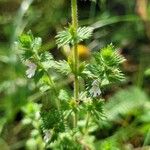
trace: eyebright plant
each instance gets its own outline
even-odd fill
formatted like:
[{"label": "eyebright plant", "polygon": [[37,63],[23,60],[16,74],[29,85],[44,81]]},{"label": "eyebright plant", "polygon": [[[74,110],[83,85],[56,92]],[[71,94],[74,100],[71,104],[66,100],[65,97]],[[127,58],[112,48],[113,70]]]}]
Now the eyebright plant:
[{"label": "eyebright plant", "polygon": [[[26,73],[27,77],[33,79],[42,94],[46,96],[44,100],[40,101],[37,111],[40,111],[39,119],[37,121],[38,126],[33,123],[37,112],[34,111],[29,123],[33,124],[33,127],[37,132],[36,136],[33,136],[31,141],[34,139],[42,139],[43,149],[52,148],[50,149],[73,150],[82,150],[84,149],[93,150],[97,148],[93,144],[96,140],[92,133],[96,128],[104,116],[103,109],[104,100],[102,96],[103,90],[104,87],[116,82],[124,80],[124,76],[119,67],[125,60],[114,47],[112,44],[111,44],[100,50],[92,54],[90,60],[86,61],[80,61],[78,54],[78,45],[83,41],[90,38],[94,30],[92,27],[78,27],[77,0],[71,0],[72,22],[70,26],[63,31],[59,32],[56,38],[56,42],[59,48],[68,45],[73,53],[70,59],[57,61],[53,58],[52,54],[46,51],[41,51],[42,38],[34,37],[30,31],[29,33],[20,35],[18,42],[18,48],[22,51],[21,59],[27,68]],[[73,92],[69,87],[73,84]],[[26,118],[31,118],[28,112]],[[28,141],[27,143],[33,143]]]}]

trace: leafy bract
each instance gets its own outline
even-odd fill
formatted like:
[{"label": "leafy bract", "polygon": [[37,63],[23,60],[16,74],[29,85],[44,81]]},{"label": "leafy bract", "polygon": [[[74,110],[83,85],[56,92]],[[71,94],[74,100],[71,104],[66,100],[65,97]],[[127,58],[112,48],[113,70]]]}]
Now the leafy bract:
[{"label": "leafy bract", "polygon": [[70,72],[71,74],[71,69],[67,61],[63,60],[59,60],[61,61],[55,61],[55,63],[53,67],[55,69],[59,72],[63,74],[68,75]]},{"label": "leafy bract", "polygon": [[89,78],[95,77],[93,78],[97,79],[101,79],[101,86],[103,86],[117,81],[121,81],[124,80],[124,75],[120,69],[120,64],[122,64],[125,60],[123,56],[116,50],[115,49],[111,43],[110,45],[109,45],[98,52],[96,52],[93,56],[91,61],[90,64],[86,65],[86,67],[84,71],[83,70],[83,75],[85,74]]},{"label": "leafy bract", "polygon": [[67,28],[63,31],[59,32],[57,36],[56,37],[56,44],[57,44],[59,48],[65,45],[70,44],[73,46],[75,42],[76,43],[80,43],[82,41],[87,39],[92,36],[93,28],[91,27],[80,27],[77,29],[77,33],[74,33],[73,29],[72,28],[72,27],[68,28]]}]

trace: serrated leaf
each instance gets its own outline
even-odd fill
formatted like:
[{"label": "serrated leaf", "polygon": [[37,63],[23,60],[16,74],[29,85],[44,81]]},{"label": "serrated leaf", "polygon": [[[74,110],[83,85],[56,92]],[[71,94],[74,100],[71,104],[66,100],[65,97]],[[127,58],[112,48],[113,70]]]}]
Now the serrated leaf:
[{"label": "serrated leaf", "polygon": [[49,90],[50,88],[50,86],[48,85],[43,85],[39,88],[40,90],[40,91],[44,93],[45,92]]},{"label": "serrated leaf", "polygon": [[58,111],[60,110],[53,109],[49,111],[45,111],[41,112],[42,122],[43,122],[42,125],[44,129],[53,129],[56,133],[59,132],[63,132],[65,130],[65,126],[63,118],[62,112]]},{"label": "serrated leaf", "polygon": [[59,49],[61,47],[68,44],[73,43],[73,38],[71,34],[67,28],[63,31],[59,32],[58,33],[56,37],[56,43],[58,46]]},{"label": "serrated leaf", "polygon": [[91,37],[93,32],[94,28],[90,27],[79,27],[77,31],[77,39],[78,43],[82,41]]},{"label": "serrated leaf", "polygon": [[58,98],[61,100],[66,101],[68,101],[70,98],[68,94],[65,90],[61,89],[63,90],[60,90]]},{"label": "serrated leaf", "polygon": [[[60,102],[61,102],[61,109],[64,110],[64,114],[66,114],[67,115],[68,113],[66,112],[66,110],[70,110],[69,100],[72,98],[68,95],[68,93],[67,93],[68,92],[62,89],[60,90],[58,98],[59,98]],[[67,114],[66,113],[67,113]],[[69,114],[70,114],[70,113]]]},{"label": "serrated leaf", "polygon": [[23,34],[19,37],[19,41],[20,45],[24,48],[28,48],[27,49],[31,48],[32,42],[33,41],[32,37],[28,34]]},{"label": "serrated leaf", "polygon": [[67,61],[63,60],[59,60],[61,61],[55,61],[55,63],[53,67],[54,68],[59,72],[63,74],[68,75],[70,72],[71,74],[71,69]]},{"label": "serrated leaf", "polygon": [[43,77],[44,73],[44,71],[43,70],[39,70],[35,73],[34,77],[34,81],[37,82]]},{"label": "serrated leaf", "polygon": [[52,68],[54,64],[54,60],[52,55],[50,54],[52,53],[46,52],[42,53],[40,56],[40,60],[44,68],[47,70],[50,68]]},{"label": "serrated leaf", "polygon": [[42,39],[39,37],[34,37],[31,32],[26,33],[28,34],[23,34],[20,36],[18,41],[17,44],[18,49],[20,49],[24,51],[31,51],[35,53],[36,52],[37,53],[40,48],[42,43]]},{"label": "serrated leaf", "polygon": [[21,56],[21,61],[23,62],[29,59],[33,56],[33,52],[31,51],[24,51]]},{"label": "serrated leaf", "polygon": [[91,63],[89,63],[85,69],[87,72],[91,72],[95,78],[100,78],[101,80],[101,86],[108,85],[106,84],[111,83],[119,81],[123,81],[125,79],[123,74],[119,67],[121,63],[123,63],[125,59],[124,58],[117,50],[115,50],[114,46],[111,44],[104,48],[99,52],[97,52],[93,55]]},{"label": "serrated leaf", "polygon": [[42,43],[42,39],[40,37],[36,37],[33,42],[32,48],[33,46],[33,51],[37,52],[41,47]]},{"label": "serrated leaf", "polygon": [[101,82],[101,86],[104,86],[109,84],[109,80],[106,78],[104,78]]},{"label": "serrated leaf", "polygon": [[148,103],[149,105],[148,98],[145,92],[140,89],[136,87],[130,87],[130,88],[119,91],[112,97],[110,98],[108,102],[105,106],[104,108],[106,115],[109,120],[115,120],[121,118],[118,116],[122,115],[125,115],[138,108],[144,106],[144,103]]},{"label": "serrated leaf", "polygon": [[111,43],[109,46],[108,44],[108,46],[103,48],[100,52],[100,57],[101,55],[102,59],[106,65],[111,66],[115,66],[120,64],[124,62],[125,61],[124,57],[120,54],[119,53],[114,47]]},{"label": "serrated leaf", "polygon": [[57,36],[56,37],[56,44],[57,44],[59,48],[65,45],[69,44],[74,45],[75,41],[77,43],[79,43],[84,40],[87,39],[92,36],[93,28],[91,27],[80,27],[77,29],[77,33],[75,34],[74,35],[71,29],[72,28],[67,28],[63,31],[59,32]]}]

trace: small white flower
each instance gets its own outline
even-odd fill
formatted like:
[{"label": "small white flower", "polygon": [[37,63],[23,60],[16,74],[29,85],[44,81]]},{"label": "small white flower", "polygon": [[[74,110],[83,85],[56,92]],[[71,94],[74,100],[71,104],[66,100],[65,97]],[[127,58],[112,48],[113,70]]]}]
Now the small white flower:
[{"label": "small white flower", "polygon": [[26,70],[26,74],[28,78],[32,78],[35,74],[36,68],[37,70],[37,65],[30,61],[28,59],[25,63],[26,66],[28,66],[28,69]]},{"label": "small white flower", "polygon": [[48,143],[52,136],[50,131],[49,130],[45,130],[44,133],[44,140],[47,144]]},{"label": "small white flower", "polygon": [[92,87],[89,92],[90,92],[90,94],[94,97],[96,97],[100,95],[101,93],[101,91],[99,87],[99,81],[98,80],[94,80],[92,84]]}]

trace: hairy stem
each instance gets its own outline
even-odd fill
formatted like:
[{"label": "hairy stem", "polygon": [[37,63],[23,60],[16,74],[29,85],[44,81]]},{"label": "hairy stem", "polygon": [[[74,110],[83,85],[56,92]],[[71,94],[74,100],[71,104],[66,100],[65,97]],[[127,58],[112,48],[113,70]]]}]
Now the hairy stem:
[{"label": "hairy stem", "polygon": [[85,134],[87,134],[88,130],[87,132],[89,122],[90,120],[90,112],[87,112],[87,116],[85,126],[85,132],[84,130]]},{"label": "hairy stem", "polygon": [[[38,54],[35,54],[34,57],[36,60],[39,67],[42,68],[42,69],[45,73],[48,78],[48,83],[51,88],[52,86],[57,97],[57,90],[55,86],[54,82],[48,72],[44,67],[40,61],[39,58]],[[58,99],[57,98],[56,96],[56,101],[55,102],[58,110],[60,110],[60,104]]]},{"label": "hairy stem", "polygon": [[74,28],[74,30],[76,30],[77,32],[78,24],[78,16],[77,11],[78,13],[77,6],[77,0],[71,0],[72,4],[71,2],[72,14],[72,24]]},{"label": "hairy stem", "polygon": [[[77,6],[77,0],[71,0],[72,16],[72,25],[75,37],[74,40],[74,44],[73,48],[74,54],[74,59],[73,57],[74,61],[74,66],[75,72],[74,76],[75,75],[74,79],[75,77],[74,82],[74,98],[77,103],[78,99],[79,87],[78,72],[78,62],[79,60],[78,55],[77,44],[76,37],[78,25],[78,21]],[[77,116],[77,112],[75,112],[74,121],[74,127],[78,126],[77,125],[77,121],[78,117]]]}]

